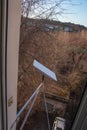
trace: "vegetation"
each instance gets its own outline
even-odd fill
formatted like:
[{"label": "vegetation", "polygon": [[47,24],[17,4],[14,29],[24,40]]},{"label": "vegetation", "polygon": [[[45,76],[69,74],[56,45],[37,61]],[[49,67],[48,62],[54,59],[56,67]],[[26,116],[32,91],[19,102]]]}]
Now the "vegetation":
[{"label": "vegetation", "polygon": [[70,0],[56,0],[58,1],[54,0],[55,1],[51,0],[50,1],[44,0],[22,0],[22,15],[26,17],[33,17],[34,19],[38,18],[43,19],[57,19],[59,15],[62,15],[66,13],[71,13],[67,11],[66,5],[70,5],[73,6],[74,4],[74,6],[78,4],[76,3],[74,3]]}]

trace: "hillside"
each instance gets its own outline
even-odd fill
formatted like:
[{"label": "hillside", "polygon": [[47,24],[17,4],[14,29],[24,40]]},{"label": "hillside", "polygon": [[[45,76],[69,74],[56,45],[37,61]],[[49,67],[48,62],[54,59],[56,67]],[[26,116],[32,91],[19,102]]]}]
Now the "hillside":
[{"label": "hillside", "polygon": [[[46,77],[45,78],[45,90],[46,92],[57,96],[62,97],[70,101],[70,97],[74,103],[74,110],[76,110],[85,87],[85,83],[87,82],[87,70],[86,66],[87,62],[87,32],[85,27],[74,25],[74,31],[59,30],[55,29],[53,30],[51,29],[47,30],[43,29],[44,25],[44,22],[41,21],[37,22],[34,19],[32,23],[31,21],[27,19],[23,20],[22,18],[22,23],[20,31],[20,38],[19,59],[19,65],[18,86],[18,110],[22,107],[26,100],[31,96],[35,89],[40,83],[41,82],[42,74],[33,67],[33,60],[36,59],[44,65],[46,66],[56,73],[58,80],[59,81],[55,82],[50,79]],[[36,111],[43,111],[43,107],[40,106],[39,103],[43,102],[43,99],[40,93],[32,113]],[[66,107],[60,107],[54,110],[54,112],[52,109],[52,114],[55,113],[60,116],[64,116],[66,111],[67,111],[67,105],[64,106]],[[55,23],[53,22],[52,21],[51,25],[52,27]],[[73,24],[68,24],[69,27],[73,26],[71,25]],[[56,27],[60,25],[59,24],[56,23]],[[74,93],[74,97],[73,98],[72,93]],[[48,24],[48,22],[46,23],[45,21],[45,24]],[[75,31],[75,27],[76,29],[78,31]],[[42,92],[44,90],[41,90],[41,94]],[[62,25],[65,26],[66,24]]]},{"label": "hillside", "polygon": [[45,19],[34,19],[26,18],[22,18],[22,24],[26,23],[29,27],[35,27],[33,26],[37,27],[41,28],[41,27],[45,29],[48,27],[49,28],[53,30],[58,30],[56,31],[60,30],[64,31],[68,31],[70,30],[66,30],[66,28],[70,28],[71,30],[70,29],[71,32],[75,32],[85,30],[87,31],[87,27],[86,27],[82,25],[72,23],[68,22],[63,23],[65,22],[63,22],[51,20]]}]

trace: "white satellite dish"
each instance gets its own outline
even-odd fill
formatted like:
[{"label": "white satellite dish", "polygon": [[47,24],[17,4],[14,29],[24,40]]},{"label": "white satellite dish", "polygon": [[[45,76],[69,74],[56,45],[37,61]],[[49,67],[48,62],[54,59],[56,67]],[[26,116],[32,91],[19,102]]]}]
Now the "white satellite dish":
[{"label": "white satellite dish", "polygon": [[57,78],[54,72],[53,72],[49,69],[37,61],[35,60],[34,59],[33,66],[39,70],[45,75],[51,78],[56,81],[57,81]]}]

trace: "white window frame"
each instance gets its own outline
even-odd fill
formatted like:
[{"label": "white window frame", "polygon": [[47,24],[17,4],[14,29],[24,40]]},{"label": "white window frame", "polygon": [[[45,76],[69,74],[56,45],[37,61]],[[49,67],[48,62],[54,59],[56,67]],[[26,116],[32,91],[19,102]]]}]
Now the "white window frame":
[{"label": "white window frame", "polygon": [[[1,48],[2,54],[0,55],[2,59],[0,59],[2,63],[2,66],[0,66],[0,76],[1,74],[0,80],[1,78],[0,87],[0,113],[3,113],[1,114],[0,115],[0,129],[3,130],[10,130],[10,128],[12,124],[16,118],[17,114],[17,87],[18,69],[18,62],[19,44],[19,36],[20,28],[21,10],[21,0],[1,0],[0,3],[1,1],[2,13],[1,11],[2,23],[2,30],[0,30],[2,32],[0,36],[1,36],[2,41],[1,42]],[[16,128],[16,124],[15,127],[12,128],[12,130],[15,130]]]}]

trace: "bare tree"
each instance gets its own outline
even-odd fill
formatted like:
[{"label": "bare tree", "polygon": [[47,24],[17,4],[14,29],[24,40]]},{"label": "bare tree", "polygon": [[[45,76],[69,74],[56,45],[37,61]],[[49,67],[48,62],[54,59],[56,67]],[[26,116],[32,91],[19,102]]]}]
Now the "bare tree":
[{"label": "bare tree", "polygon": [[31,11],[32,6],[35,10],[35,5],[37,5],[41,6],[39,5],[44,3],[42,2],[46,0],[22,0],[22,15],[26,17],[29,17],[29,14]]},{"label": "bare tree", "polygon": [[66,7],[66,5],[73,5],[72,1],[70,0],[22,0],[22,15],[26,17],[38,18],[45,19],[53,19],[57,17],[58,15],[62,15],[63,14],[68,13]]}]

